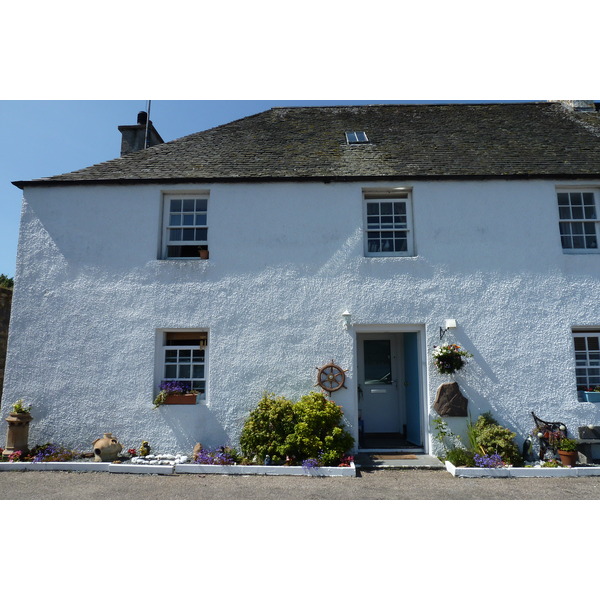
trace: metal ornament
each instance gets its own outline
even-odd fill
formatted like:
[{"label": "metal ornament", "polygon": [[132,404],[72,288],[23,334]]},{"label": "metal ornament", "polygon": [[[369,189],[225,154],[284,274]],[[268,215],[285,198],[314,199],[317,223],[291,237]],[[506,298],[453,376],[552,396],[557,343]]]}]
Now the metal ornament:
[{"label": "metal ornament", "polygon": [[318,372],[317,377],[317,383],[315,387],[319,386],[331,396],[331,393],[339,390],[343,387],[346,388],[345,383],[346,376],[345,375],[346,370],[343,369],[332,361],[322,367],[317,367]]}]

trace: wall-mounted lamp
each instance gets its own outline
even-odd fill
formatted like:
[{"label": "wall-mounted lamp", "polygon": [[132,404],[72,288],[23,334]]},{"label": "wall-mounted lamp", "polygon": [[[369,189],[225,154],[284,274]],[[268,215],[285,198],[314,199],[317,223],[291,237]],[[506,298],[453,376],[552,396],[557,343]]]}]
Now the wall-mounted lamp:
[{"label": "wall-mounted lamp", "polygon": [[348,330],[351,325],[351,322],[352,316],[350,312],[346,310],[341,314],[343,321],[343,326],[345,330]]},{"label": "wall-mounted lamp", "polygon": [[446,319],[444,322],[444,328],[440,327],[440,340],[442,339],[445,334],[448,330],[449,329],[453,329],[457,327],[457,324],[456,319]]}]

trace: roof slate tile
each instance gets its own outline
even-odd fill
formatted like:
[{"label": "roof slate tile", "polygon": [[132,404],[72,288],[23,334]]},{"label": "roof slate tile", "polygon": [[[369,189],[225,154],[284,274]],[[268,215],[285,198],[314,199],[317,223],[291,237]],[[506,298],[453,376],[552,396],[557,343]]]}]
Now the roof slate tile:
[{"label": "roof slate tile", "polygon": [[[575,113],[556,103],[532,103],[417,105],[385,105],[276,108],[220,126],[73,172],[27,182],[15,182],[16,186],[174,181],[302,179],[448,178],[553,176],[558,177],[600,177],[600,117],[598,113]],[[366,131],[370,143],[350,145],[346,143],[345,131]]]}]

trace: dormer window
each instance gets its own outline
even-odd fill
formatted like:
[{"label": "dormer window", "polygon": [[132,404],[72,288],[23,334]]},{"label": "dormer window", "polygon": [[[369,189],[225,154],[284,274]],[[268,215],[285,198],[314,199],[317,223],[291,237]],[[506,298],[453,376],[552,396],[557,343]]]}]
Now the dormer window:
[{"label": "dormer window", "polygon": [[347,143],[349,144],[353,144],[368,143],[368,139],[366,133],[363,131],[347,131],[345,132]]}]

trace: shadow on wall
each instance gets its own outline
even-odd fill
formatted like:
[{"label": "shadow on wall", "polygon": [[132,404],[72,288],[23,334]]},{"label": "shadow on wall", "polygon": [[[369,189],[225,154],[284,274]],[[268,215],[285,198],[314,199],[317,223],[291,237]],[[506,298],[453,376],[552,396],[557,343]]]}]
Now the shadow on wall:
[{"label": "shadow on wall", "polygon": [[8,336],[9,323],[10,317],[12,298],[12,290],[4,287],[0,287],[0,402],[1,402],[4,377],[4,372],[6,359]]},{"label": "shadow on wall", "polygon": [[161,414],[165,424],[171,430],[174,447],[191,453],[196,443],[200,442],[204,448],[214,448],[231,443],[222,425],[215,417],[210,408],[200,402],[198,405],[188,407],[170,406],[162,406],[157,409]]}]

